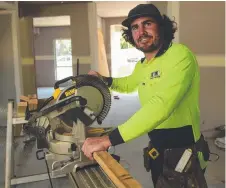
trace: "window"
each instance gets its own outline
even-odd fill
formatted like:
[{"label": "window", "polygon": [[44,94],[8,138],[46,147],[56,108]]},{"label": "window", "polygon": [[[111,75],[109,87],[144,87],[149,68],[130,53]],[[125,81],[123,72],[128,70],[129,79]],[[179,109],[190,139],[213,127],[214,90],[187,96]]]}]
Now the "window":
[{"label": "window", "polygon": [[111,75],[114,77],[122,77],[130,75],[133,71],[136,64],[144,55],[141,51],[138,50],[134,47],[122,37],[122,26],[120,25],[112,25],[110,26],[111,32]]},{"label": "window", "polygon": [[55,42],[54,47],[55,45],[55,78],[56,80],[60,80],[66,77],[73,76],[72,58],[71,41],[70,39],[56,39]]},{"label": "window", "polygon": [[126,42],[124,38],[123,38],[121,34],[120,39],[120,47],[121,51],[125,54],[127,58],[126,59],[127,63],[132,64],[136,65],[135,64],[141,59],[142,56],[143,58],[143,53],[137,50],[133,45],[128,42]]}]

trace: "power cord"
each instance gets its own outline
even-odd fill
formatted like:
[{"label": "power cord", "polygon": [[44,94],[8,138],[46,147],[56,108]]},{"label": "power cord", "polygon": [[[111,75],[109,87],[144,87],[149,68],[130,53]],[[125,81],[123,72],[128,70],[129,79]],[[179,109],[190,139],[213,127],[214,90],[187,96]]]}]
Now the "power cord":
[{"label": "power cord", "polygon": [[[43,160],[44,158],[46,166],[49,179],[49,180],[51,187],[52,188],[53,188],[52,179],[51,178],[49,169],[47,161],[45,156],[45,152],[41,149],[41,150],[36,151],[36,156],[37,160]],[[41,153],[44,155],[40,156],[40,154]]]},{"label": "power cord", "polygon": [[216,157],[216,159],[214,160],[210,160],[208,161],[214,162],[218,161],[220,157],[218,154],[210,152],[210,155],[215,155]]},{"label": "power cord", "polygon": [[47,162],[46,158],[45,161],[46,166],[49,179],[49,180],[51,187],[52,188],[53,188],[52,180],[50,174],[49,168]]}]

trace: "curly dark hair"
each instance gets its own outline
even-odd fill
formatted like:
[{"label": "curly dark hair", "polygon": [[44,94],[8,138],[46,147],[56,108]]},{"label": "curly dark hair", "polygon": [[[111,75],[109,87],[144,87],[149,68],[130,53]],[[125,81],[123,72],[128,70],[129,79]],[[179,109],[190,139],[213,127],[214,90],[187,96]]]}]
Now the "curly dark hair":
[{"label": "curly dark hair", "polygon": [[[177,23],[169,18],[168,16],[164,15],[163,14],[162,19],[160,22],[156,22],[159,24],[160,28],[160,37],[162,41],[166,44],[170,44],[175,37],[174,36],[174,35],[177,30]],[[123,32],[122,35],[126,42],[128,42],[134,46],[135,46],[135,43],[133,39],[131,29],[129,28],[127,29],[122,29]]]}]

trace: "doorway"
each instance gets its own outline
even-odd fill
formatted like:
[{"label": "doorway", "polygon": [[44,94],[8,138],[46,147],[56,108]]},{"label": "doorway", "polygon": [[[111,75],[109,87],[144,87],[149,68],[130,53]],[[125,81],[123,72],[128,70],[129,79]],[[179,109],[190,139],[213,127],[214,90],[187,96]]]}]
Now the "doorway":
[{"label": "doorway", "polygon": [[111,68],[112,72],[111,72],[113,77],[121,77],[126,76],[131,74],[136,64],[140,59],[144,57],[143,53],[124,40],[122,36],[122,26],[120,25],[111,25],[111,61],[112,59]]},{"label": "doorway", "polygon": [[[54,87],[55,82],[69,76],[73,76],[72,53],[71,35],[70,22],[70,16],[57,16],[53,17],[39,17],[33,18],[33,24],[34,46],[35,65],[36,73],[36,80],[37,92],[38,98],[47,98],[51,96],[54,91],[53,87]],[[64,84],[61,88],[65,86]]]}]

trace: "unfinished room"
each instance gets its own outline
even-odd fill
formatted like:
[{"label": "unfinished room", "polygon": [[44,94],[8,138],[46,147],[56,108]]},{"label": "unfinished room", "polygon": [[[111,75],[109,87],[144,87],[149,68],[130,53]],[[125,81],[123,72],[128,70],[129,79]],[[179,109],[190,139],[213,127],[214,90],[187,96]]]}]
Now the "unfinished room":
[{"label": "unfinished room", "polygon": [[0,71],[0,97],[0,187],[5,188],[173,188],[225,188],[225,1],[0,1]]}]

